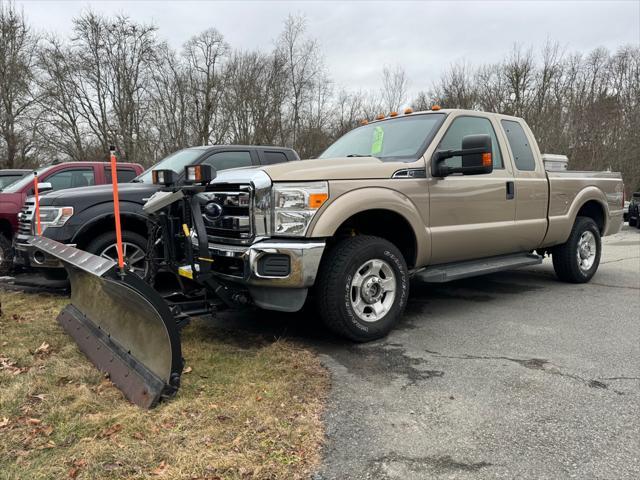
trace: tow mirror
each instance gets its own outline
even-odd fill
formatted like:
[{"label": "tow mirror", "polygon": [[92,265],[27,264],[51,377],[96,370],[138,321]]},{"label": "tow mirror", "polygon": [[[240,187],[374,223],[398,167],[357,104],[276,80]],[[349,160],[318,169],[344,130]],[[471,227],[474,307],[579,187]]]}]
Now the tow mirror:
[{"label": "tow mirror", "polygon": [[53,190],[52,184],[48,182],[38,182],[38,192],[41,193],[45,193]]},{"label": "tow mirror", "polygon": [[[432,159],[432,175],[435,177],[444,177],[456,173],[461,173],[464,175],[484,174],[491,173],[493,169],[492,148],[491,137],[486,134],[476,134],[463,137],[462,144],[462,149],[456,150],[436,151]],[[442,164],[444,160],[458,156],[462,157],[462,167],[450,167]]]}]

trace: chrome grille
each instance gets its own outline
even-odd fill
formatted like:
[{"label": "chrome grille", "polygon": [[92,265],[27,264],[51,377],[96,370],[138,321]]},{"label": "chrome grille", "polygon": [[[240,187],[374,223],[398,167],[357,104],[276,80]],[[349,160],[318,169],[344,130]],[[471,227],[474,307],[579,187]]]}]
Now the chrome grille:
[{"label": "chrome grille", "polygon": [[35,206],[35,202],[27,200],[18,215],[18,233],[25,235],[32,235],[32,221],[34,213]]},{"label": "chrome grille", "polygon": [[241,242],[250,240],[253,236],[253,231],[251,219],[251,211],[252,191],[249,186],[239,185],[220,185],[214,190],[210,190],[201,194],[201,203],[205,226],[208,236],[213,241],[224,239],[233,239]]}]

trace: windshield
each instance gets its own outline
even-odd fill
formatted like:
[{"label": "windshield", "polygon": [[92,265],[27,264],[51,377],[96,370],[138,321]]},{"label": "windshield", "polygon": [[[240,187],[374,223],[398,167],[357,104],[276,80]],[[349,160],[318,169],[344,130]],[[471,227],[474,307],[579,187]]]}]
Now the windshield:
[{"label": "windshield", "polygon": [[[14,193],[19,191],[28,184],[33,182],[34,177],[33,173],[31,173],[5,187],[1,187],[3,192]],[[46,171],[46,170],[50,168],[49,166],[45,167],[41,167],[35,170],[39,175]]]},{"label": "windshield", "polygon": [[444,114],[421,114],[413,116],[406,116],[374,123],[357,128],[347,133],[330,146],[319,158],[333,158],[351,156],[372,156],[384,160],[416,159],[422,152],[444,118]]},{"label": "windshield", "polygon": [[22,175],[20,174],[17,174],[13,175],[6,175],[0,176],[0,190],[4,187],[5,187],[11,184],[22,177]]},{"label": "windshield", "polygon": [[133,182],[152,183],[152,170],[161,169],[170,169],[177,173],[179,177],[184,171],[184,167],[191,164],[195,160],[202,155],[203,151],[199,149],[184,149],[170,155],[148,169],[133,180]]}]

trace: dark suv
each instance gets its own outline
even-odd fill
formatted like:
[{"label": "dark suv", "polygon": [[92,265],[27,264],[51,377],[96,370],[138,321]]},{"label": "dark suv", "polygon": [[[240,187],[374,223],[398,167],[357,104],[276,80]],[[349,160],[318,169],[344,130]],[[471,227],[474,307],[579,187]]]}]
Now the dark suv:
[{"label": "dark suv", "polygon": [[[125,262],[135,271],[142,274],[144,270],[147,241],[146,215],[142,208],[147,199],[161,187],[152,183],[152,169],[171,169],[177,173],[177,185],[183,182],[184,166],[203,163],[213,166],[217,171],[233,168],[265,165],[299,160],[297,153],[289,148],[260,146],[217,145],[189,148],[175,152],[138,176],[130,183],[119,185],[119,192]],[[42,235],[59,242],[75,246],[97,255],[115,259],[117,257],[113,210],[112,186],[106,185],[72,189],[47,194],[41,197],[41,225],[45,228]],[[19,227],[14,246],[16,251],[14,262],[21,267],[43,268],[50,276],[57,276],[64,273],[57,259],[47,256],[27,243],[28,238],[34,234],[33,215],[33,200],[28,200],[19,217]],[[47,221],[42,221],[43,211]]]},{"label": "dark suv", "polygon": [[629,226],[635,226],[640,230],[640,192],[634,192],[630,201],[628,208],[628,220]]}]

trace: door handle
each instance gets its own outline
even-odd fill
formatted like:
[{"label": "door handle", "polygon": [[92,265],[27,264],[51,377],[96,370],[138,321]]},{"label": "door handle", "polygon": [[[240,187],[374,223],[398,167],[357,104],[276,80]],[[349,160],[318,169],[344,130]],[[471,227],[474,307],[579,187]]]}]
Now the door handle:
[{"label": "door handle", "polygon": [[506,199],[509,200],[514,199],[515,195],[515,189],[514,182],[512,181],[507,181],[506,184]]}]

